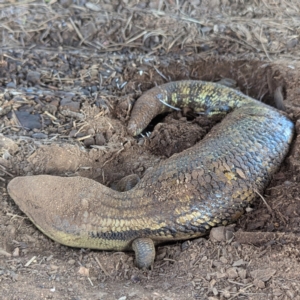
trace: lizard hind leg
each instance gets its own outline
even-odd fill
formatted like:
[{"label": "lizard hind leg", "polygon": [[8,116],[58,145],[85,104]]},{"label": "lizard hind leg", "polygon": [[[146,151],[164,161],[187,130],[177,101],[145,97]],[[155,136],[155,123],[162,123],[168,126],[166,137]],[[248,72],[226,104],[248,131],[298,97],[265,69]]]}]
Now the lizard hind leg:
[{"label": "lizard hind leg", "polygon": [[146,269],[150,268],[154,261],[155,255],[155,247],[153,242],[152,239],[148,238],[138,238],[133,241],[132,246],[133,251],[134,249],[136,261],[135,262],[136,266],[141,269]]},{"label": "lizard hind leg", "polygon": [[111,187],[113,189],[120,192],[125,192],[131,190],[140,180],[139,176],[136,174],[133,174],[126,176],[121,179],[120,181],[115,184],[112,184]]}]

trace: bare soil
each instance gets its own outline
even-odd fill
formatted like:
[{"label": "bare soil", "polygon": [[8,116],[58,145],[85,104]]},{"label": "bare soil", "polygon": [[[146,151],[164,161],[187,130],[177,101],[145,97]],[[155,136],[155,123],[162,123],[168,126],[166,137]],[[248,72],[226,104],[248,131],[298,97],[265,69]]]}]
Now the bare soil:
[{"label": "bare soil", "polygon": [[[300,299],[299,227],[300,223],[300,141],[299,137],[300,97],[299,59],[295,54],[298,47],[297,18],[282,18],[281,34],[274,38],[272,46],[259,40],[270,36],[265,33],[257,36],[251,24],[250,32],[256,39],[247,38],[245,19],[239,17],[244,14],[249,20],[260,18],[265,25],[272,23],[274,32],[279,28],[275,24],[281,12],[280,2],[275,8],[266,0],[267,5],[259,4],[250,10],[250,4],[242,5],[227,2],[225,10],[210,6],[204,1],[200,1],[208,10],[197,10],[197,1],[189,1],[185,8],[190,13],[175,22],[172,1],[153,1],[159,6],[143,12],[150,5],[146,0],[144,6],[129,6],[139,13],[133,14],[132,23],[128,23],[129,15],[122,15],[122,7],[115,11],[114,2],[99,1],[102,11],[108,11],[108,21],[117,28],[108,35],[106,31],[92,31],[95,39],[78,35],[76,30],[62,34],[58,23],[69,20],[62,15],[75,12],[73,25],[83,34],[83,27],[94,22],[88,22],[87,11],[92,7],[78,2],[69,7],[67,1],[54,2],[55,6],[38,4],[30,6],[32,17],[25,25],[29,33],[24,35],[17,31],[19,24],[10,18],[2,35],[4,46],[0,58],[0,299],[123,299]],[[6,186],[13,177],[37,174],[51,174],[63,176],[85,176],[111,187],[126,175],[136,174],[142,177],[146,170],[159,162],[197,143],[220,119],[208,119],[188,111],[172,113],[155,119],[140,137],[134,138],[127,133],[126,127],[134,102],[143,92],[156,85],[175,80],[188,79],[218,81],[228,77],[236,81],[236,87],[246,94],[274,106],[278,106],[278,98],[282,97],[286,112],[296,125],[295,139],[287,157],[265,192],[234,225],[213,230],[210,236],[190,241],[159,246],[153,270],[141,271],[134,266],[132,253],[96,251],[87,249],[74,249],[57,244],[38,231],[8,196]],[[190,42],[156,32],[150,40],[134,29],[142,25],[153,30],[170,28],[181,23],[190,24]],[[244,24],[243,35],[204,29],[213,21],[219,26],[223,22],[224,26]],[[55,15],[52,26],[58,30],[46,33],[36,26],[46,12]],[[201,29],[211,35],[201,42],[192,38],[200,11],[202,18]],[[128,26],[127,39],[116,34],[124,21]],[[108,47],[102,51],[94,51],[96,37]],[[298,7],[296,2],[290,1],[287,14],[291,17]],[[22,5],[17,3],[13,6],[15,15],[21,17]],[[2,8],[11,13],[11,6],[0,3]],[[228,18],[220,21],[221,11]],[[91,13],[90,20],[95,20],[95,13]],[[151,27],[158,18],[157,28]],[[157,11],[166,14],[159,18]],[[8,42],[13,40],[13,49]],[[266,9],[272,10],[272,14],[267,13]],[[30,44],[38,45],[31,49]]]}]

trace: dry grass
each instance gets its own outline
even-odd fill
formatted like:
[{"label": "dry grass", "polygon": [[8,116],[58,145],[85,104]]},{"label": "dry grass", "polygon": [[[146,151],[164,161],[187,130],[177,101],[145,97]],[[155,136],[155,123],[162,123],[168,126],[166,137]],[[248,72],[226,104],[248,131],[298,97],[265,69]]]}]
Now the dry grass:
[{"label": "dry grass", "polygon": [[267,59],[271,61],[279,57],[294,60],[300,60],[298,55],[300,48],[299,42],[300,22],[299,14],[300,10],[300,2],[296,0],[276,0],[234,1],[230,4],[226,1],[215,0],[191,1],[168,0],[152,1],[127,0],[122,2],[101,0],[87,3],[83,6],[74,3],[65,8],[60,4],[67,1],[53,1],[41,3],[38,1],[0,2],[0,42],[3,49],[10,49],[24,47],[38,47],[57,48],[67,50],[81,47],[102,52],[121,50],[127,48],[146,51],[150,53],[165,53],[171,51],[184,51],[187,55],[196,52],[202,52],[209,55],[213,53],[234,55],[238,57]]}]

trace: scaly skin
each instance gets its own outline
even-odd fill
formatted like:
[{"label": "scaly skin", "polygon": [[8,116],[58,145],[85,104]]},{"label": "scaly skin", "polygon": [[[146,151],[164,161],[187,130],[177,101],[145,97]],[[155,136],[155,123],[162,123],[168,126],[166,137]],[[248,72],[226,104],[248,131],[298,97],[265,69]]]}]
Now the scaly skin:
[{"label": "scaly skin", "polygon": [[[12,180],[8,186],[8,191],[17,204],[40,230],[53,239],[68,246],[112,250],[130,250],[134,241],[133,249],[137,252],[138,266],[147,267],[152,263],[154,255],[151,240],[156,244],[161,242],[188,239],[206,234],[212,226],[225,225],[234,222],[257,195],[262,192],[285,157],[293,136],[293,123],[280,112],[237,91],[217,84],[198,81],[183,81],[170,83],[151,89],[140,97],[134,107],[128,129],[134,136],[142,131],[156,114],[172,110],[161,101],[177,107],[190,107],[196,111],[211,115],[217,113],[230,113],[221,123],[214,127],[204,139],[194,146],[164,161],[147,172],[137,185],[131,190],[121,193],[108,188],[89,179],[80,177],[66,178],[44,175],[28,177],[19,177]],[[63,191],[55,188],[61,184],[65,187]]]}]

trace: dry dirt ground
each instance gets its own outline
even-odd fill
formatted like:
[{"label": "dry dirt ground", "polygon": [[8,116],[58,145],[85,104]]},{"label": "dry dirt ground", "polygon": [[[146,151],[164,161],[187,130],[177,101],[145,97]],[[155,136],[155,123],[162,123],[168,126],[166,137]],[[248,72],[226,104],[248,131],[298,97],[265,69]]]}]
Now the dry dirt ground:
[{"label": "dry dirt ground", "polygon": [[[300,151],[299,128],[300,108],[299,17],[300,5],[295,1],[196,1],[95,1],[61,1],[17,3],[0,2],[1,13],[0,96],[0,299],[117,299],[121,300],[150,299],[300,299],[300,234]],[[190,241],[159,246],[153,270],[140,271],[133,265],[133,253],[95,251],[87,249],[73,249],[57,244],[38,231],[8,196],[6,186],[13,177],[36,174],[52,174],[64,176],[86,176],[110,187],[125,176],[134,173],[142,177],[145,171],[159,162],[197,143],[219,119],[208,119],[190,112],[174,113],[156,118],[144,133],[144,137],[133,138],[125,131],[132,106],[141,93],[158,84],[181,79],[195,79],[218,81],[228,77],[236,82],[236,87],[246,94],[275,106],[283,99],[286,112],[296,125],[295,138],[289,154],[263,195],[257,199],[236,224],[214,230],[210,236]]]}]

